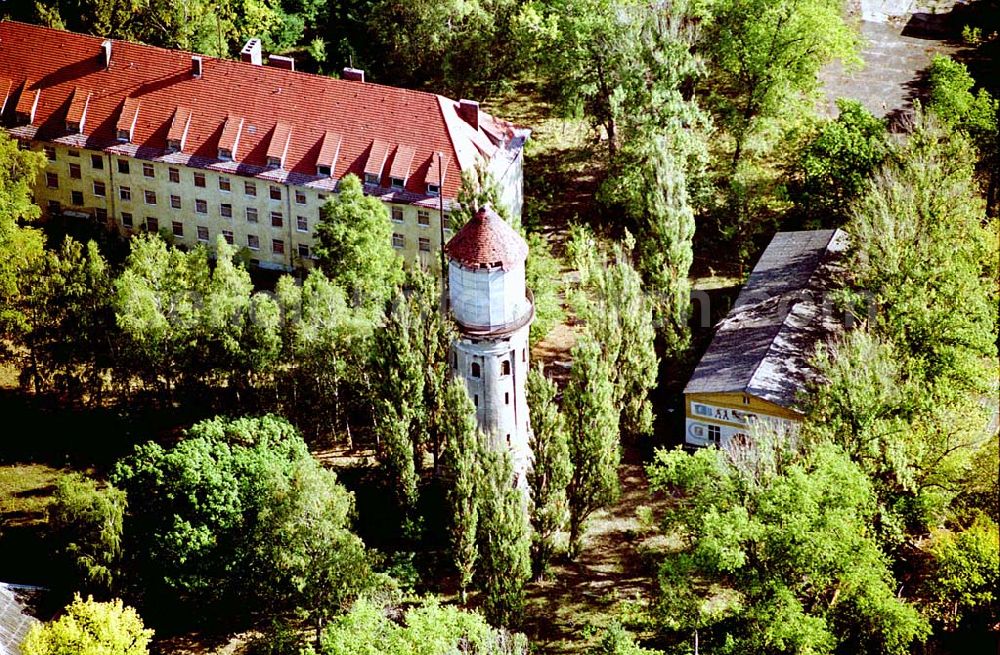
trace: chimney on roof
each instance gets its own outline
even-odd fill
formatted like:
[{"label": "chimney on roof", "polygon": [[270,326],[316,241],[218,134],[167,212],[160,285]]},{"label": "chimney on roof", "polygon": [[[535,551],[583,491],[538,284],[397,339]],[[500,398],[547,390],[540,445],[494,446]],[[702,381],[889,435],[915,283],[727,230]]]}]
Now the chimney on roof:
[{"label": "chimney on roof", "polygon": [[293,71],[295,70],[295,62],[293,58],[271,54],[269,57],[269,65],[275,67]]},{"label": "chimney on roof", "polygon": [[465,99],[461,99],[459,102],[458,111],[459,116],[473,127],[473,129],[478,130],[479,128],[479,102]]},{"label": "chimney on roof", "polygon": [[105,39],[101,45],[101,62],[105,69],[109,69],[111,64],[112,42],[110,39]]},{"label": "chimney on roof", "polygon": [[241,51],[241,61],[249,63],[258,66],[262,65],[262,49],[260,39],[254,38],[248,40]]},{"label": "chimney on roof", "polygon": [[352,81],[363,82],[365,81],[365,74],[364,70],[351,67],[345,67],[343,70],[343,79]]},{"label": "chimney on roof", "polygon": [[193,55],[191,58],[191,70],[193,78],[201,78],[203,74],[203,62],[201,56]]}]

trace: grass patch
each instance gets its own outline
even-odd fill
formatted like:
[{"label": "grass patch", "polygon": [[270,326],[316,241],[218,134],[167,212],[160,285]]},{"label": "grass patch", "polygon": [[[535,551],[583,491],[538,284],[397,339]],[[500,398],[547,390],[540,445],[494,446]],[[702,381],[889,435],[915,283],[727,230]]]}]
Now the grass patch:
[{"label": "grass patch", "polygon": [[5,527],[12,526],[25,527],[46,522],[46,511],[52,500],[56,481],[64,474],[61,470],[42,464],[10,464],[0,466],[0,523]]}]

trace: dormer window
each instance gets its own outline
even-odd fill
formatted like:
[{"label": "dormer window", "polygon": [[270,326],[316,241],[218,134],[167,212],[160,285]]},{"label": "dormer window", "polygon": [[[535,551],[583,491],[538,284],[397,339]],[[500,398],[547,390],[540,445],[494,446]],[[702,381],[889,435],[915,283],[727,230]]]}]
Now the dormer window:
[{"label": "dormer window", "polygon": [[440,189],[439,185],[435,184],[427,184],[427,194],[430,195],[436,196],[440,194]]},{"label": "dormer window", "polygon": [[74,133],[80,133],[81,129],[80,128],[80,122],[68,121],[66,123],[68,133],[69,132]]},{"label": "dormer window", "polygon": [[232,161],[232,151],[226,148],[219,147],[218,150],[218,159],[225,161]]},{"label": "dormer window", "polygon": [[266,166],[269,168],[281,168],[282,163],[280,158],[272,157],[266,157]]},{"label": "dormer window", "polygon": [[166,148],[168,152],[177,152],[181,150],[181,144],[180,140],[176,139],[167,139],[167,146]]},{"label": "dormer window", "polygon": [[404,179],[396,177],[390,177],[390,185],[392,189],[401,190],[404,188]]},{"label": "dormer window", "polygon": [[365,173],[364,181],[366,185],[379,185],[379,175],[372,173]]},{"label": "dormer window", "polygon": [[130,140],[129,135],[129,130],[119,129],[117,132],[116,137],[119,142],[127,142]]},{"label": "dormer window", "polygon": [[328,177],[332,175],[331,167],[326,165],[317,165],[317,175]]}]

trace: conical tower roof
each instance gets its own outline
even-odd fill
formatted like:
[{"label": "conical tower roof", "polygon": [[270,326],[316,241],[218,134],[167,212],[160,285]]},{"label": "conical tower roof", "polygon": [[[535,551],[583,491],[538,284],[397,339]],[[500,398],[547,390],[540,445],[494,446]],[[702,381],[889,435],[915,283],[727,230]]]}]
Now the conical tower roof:
[{"label": "conical tower roof", "polygon": [[489,206],[483,206],[471,220],[458,231],[445,247],[445,251],[449,258],[469,268],[498,267],[507,270],[524,263],[528,254],[528,245],[521,236]]}]

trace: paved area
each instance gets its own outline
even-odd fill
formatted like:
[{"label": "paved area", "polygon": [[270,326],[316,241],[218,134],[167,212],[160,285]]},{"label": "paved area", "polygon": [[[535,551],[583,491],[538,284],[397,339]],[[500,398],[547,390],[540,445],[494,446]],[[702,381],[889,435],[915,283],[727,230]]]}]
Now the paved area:
[{"label": "paved area", "polygon": [[862,54],[865,64],[860,71],[846,71],[838,61],[820,73],[828,100],[827,109],[831,115],[836,114],[834,99],[845,97],[859,99],[874,115],[900,119],[912,112],[912,101],[922,93],[925,72],[935,54],[953,55],[962,47],[953,38],[961,29],[960,19],[956,18],[965,4],[959,0],[860,0],[853,5],[851,15],[858,22],[863,43]]}]

